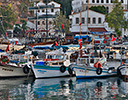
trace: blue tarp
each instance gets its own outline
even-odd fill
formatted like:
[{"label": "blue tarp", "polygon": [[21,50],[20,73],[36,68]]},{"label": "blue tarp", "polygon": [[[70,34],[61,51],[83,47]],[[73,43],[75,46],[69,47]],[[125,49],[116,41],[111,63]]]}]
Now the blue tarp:
[{"label": "blue tarp", "polygon": [[92,40],[90,36],[87,35],[83,36],[76,36],[73,38],[78,40],[79,38],[86,39],[88,38],[88,42],[92,42],[90,41]]}]

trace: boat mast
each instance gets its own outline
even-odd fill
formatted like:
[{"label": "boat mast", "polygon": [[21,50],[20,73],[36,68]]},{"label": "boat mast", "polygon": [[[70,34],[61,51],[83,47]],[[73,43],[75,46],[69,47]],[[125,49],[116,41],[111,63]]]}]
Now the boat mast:
[{"label": "boat mast", "polygon": [[46,0],[46,37],[48,37],[48,11],[47,10],[48,0]]},{"label": "boat mast", "polygon": [[89,18],[88,20],[89,14],[89,0],[87,0],[87,36],[88,34],[88,24]]}]

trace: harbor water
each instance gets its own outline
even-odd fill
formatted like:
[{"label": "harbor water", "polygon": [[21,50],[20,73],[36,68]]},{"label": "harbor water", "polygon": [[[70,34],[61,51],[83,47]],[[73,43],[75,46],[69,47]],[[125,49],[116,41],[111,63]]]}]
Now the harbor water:
[{"label": "harbor water", "polygon": [[[42,79],[34,79],[33,77],[30,77],[26,78],[16,78],[4,79],[0,79],[0,100],[127,100],[128,96],[128,82],[126,82],[122,80],[117,77],[113,77],[96,79],[76,79],[75,77],[69,78],[60,78]],[[117,62],[110,62],[110,64],[117,64]]]}]

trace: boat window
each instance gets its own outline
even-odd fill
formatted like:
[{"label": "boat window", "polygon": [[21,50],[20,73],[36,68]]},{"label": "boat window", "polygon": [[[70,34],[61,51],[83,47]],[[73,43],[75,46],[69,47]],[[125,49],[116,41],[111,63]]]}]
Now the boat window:
[{"label": "boat window", "polygon": [[64,56],[62,55],[56,55],[56,59],[60,59],[60,60],[64,59]]},{"label": "boat window", "polygon": [[86,59],[81,59],[80,62],[82,64],[86,64]]},{"label": "boat window", "polygon": [[52,55],[48,55],[47,58],[49,59],[53,59],[55,57]]},{"label": "boat window", "polygon": [[52,65],[58,65],[58,63],[52,63]]},{"label": "boat window", "polygon": [[94,63],[94,59],[90,59],[90,63]]},{"label": "boat window", "polygon": [[63,65],[62,61],[61,63],[60,61],[59,65]]}]

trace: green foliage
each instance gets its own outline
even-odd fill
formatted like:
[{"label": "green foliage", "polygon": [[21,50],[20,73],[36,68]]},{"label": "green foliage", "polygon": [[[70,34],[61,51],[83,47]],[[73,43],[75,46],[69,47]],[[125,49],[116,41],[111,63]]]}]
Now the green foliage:
[{"label": "green foliage", "polygon": [[121,29],[125,26],[125,22],[126,20],[124,16],[124,13],[123,8],[121,4],[121,2],[119,2],[116,0],[115,0],[114,4],[114,8],[113,8],[112,12],[111,12],[107,15],[106,16],[106,20],[108,23],[109,27],[114,28],[116,33],[118,33],[116,34],[120,36],[121,34]]},{"label": "green foliage", "polygon": [[106,9],[104,6],[93,6],[88,9],[104,14],[107,14]]},{"label": "green foliage", "polygon": [[6,30],[12,28],[13,28],[14,23],[16,22],[16,15],[15,11],[13,11],[11,4],[7,4],[9,5],[5,6],[5,8],[0,7],[0,15],[2,15],[2,20],[1,24],[2,24],[4,25],[0,25],[0,29],[2,29],[0,32],[3,33],[5,33]]},{"label": "green foliage", "polygon": [[57,30],[61,31],[61,26],[63,23],[63,30],[65,33],[69,33],[69,20],[65,18],[67,17],[61,13],[63,12],[61,12],[54,21],[55,22],[55,26],[54,29]]},{"label": "green foliage", "polygon": [[21,32],[20,25],[18,24],[16,24],[13,31],[14,33],[18,33]]},{"label": "green foliage", "polygon": [[21,27],[24,34],[27,28],[26,24],[27,26],[27,22],[24,20],[20,20],[21,23],[22,21],[22,26]]},{"label": "green foliage", "polygon": [[21,26],[18,24],[16,24],[14,29],[14,33],[23,33],[24,34],[27,28],[27,26],[26,28],[27,22],[24,20],[20,20],[21,23],[22,21],[22,26]]}]

